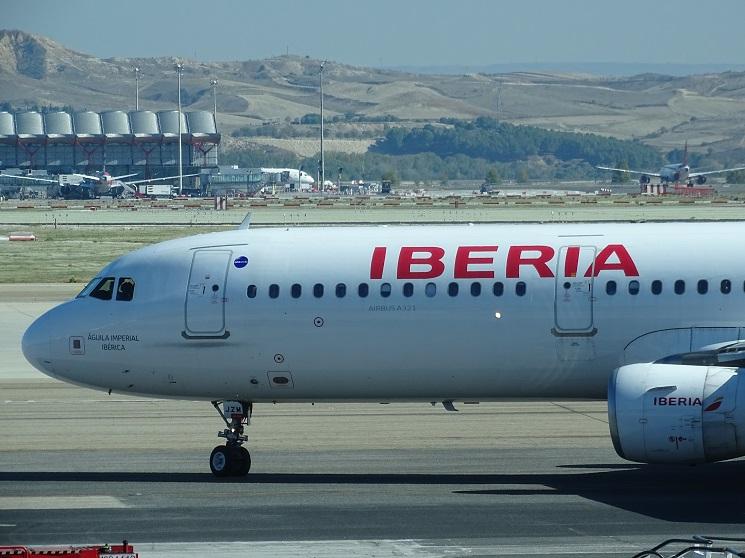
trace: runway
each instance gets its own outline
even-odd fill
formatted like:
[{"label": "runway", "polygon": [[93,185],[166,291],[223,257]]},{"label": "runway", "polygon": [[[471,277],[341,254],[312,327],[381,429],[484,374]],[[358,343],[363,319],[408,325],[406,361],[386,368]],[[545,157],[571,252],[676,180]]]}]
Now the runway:
[{"label": "runway", "polygon": [[0,544],[58,544],[132,541],[143,557],[207,556],[228,554],[260,556],[509,556],[540,555],[629,556],[667,537],[700,534],[745,535],[744,461],[693,467],[638,466],[618,459],[609,442],[605,402],[509,402],[459,406],[459,414],[424,404],[377,405],[373,404],[257,405],[249,431],[253,468],[245,480],[217,480],[210,475],[207,460],[222,424],[210,404],[118,397],[54,382],[23,367],[22,358],[12,357],[13,332],[50,302],[37,297],[10,296],[4,285],[0,294],[0,320],[4,333],[0,346]]}]

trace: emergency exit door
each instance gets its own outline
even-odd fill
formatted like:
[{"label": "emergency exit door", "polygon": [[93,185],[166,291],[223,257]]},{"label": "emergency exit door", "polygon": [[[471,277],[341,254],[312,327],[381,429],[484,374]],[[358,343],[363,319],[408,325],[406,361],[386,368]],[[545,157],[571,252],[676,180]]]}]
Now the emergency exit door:
[{"label": "emergency exit door", "polygon": [[555,319],[556,331],[563,334],[584,333],[592,331],[593,327],[593,298],[595,247],[589,246],[565,246],[560,249],[556,273],[555,298]]},{"label": "emergency exit door", "polygon": [[225,330],[225,296],[227,273],[232,252],[225,250],[211,250],[203,249],[194,252],[187,289],[185,307],[185,337],[212,338],[223,338],[228,336]]}]

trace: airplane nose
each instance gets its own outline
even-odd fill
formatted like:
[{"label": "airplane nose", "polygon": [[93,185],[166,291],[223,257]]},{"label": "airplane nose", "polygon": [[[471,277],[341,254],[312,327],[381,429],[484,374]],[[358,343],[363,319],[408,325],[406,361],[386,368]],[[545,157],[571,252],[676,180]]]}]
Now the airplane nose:
[{"label": "airplane nose", "polygon": [[22,350],[24,355],[28,362],[41,371],[48,374],[48,370],[50,366],[50,333],[46,323],[48,321],[45,314],[35,320],[28,328],[25,332],[22,339]]}]

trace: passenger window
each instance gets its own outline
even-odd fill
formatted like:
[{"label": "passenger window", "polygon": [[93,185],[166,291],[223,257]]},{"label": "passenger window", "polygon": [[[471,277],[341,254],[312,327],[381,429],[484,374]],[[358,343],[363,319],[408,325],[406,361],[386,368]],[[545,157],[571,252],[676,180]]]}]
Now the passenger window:
[{"label": "passenger window", "polygon": [[380,293],[382,297],[386,298],[390,296],[392,291],[391,284],[389,283],[382,283],[380,289]]},{"label": "passenger window", "polygon": [[516,283],[515,288],[515,292],[517,296],[524,296],[526,293],[526,283],[521,281],[520,281]]},{"label": "passenger window", "polygon": [[493,294],[496,296],[502,296],[504,291],[504,286],[502,282],[495,282],[493,286]]},{"label": "passenger window", "polygon": [[257,286],[255,285],[249,285],[247,288],[247,296],[250,298],[255,298],[257,294]]},{"label": "passenger window", "polygon": [[112,299],[115,277],[107,277],[100,280],[89,296],[103,300],[110,300]]},{"label": "passenger window", "polygon": [[412,296],[414,291],[414,287],[412,283],[406,282],[408,283],[404,283],[403,288],[403,295],[406,297],[410,297]]},{"label": "passenger window", "polygon": [[119,279],[118,283],[116,299],[118,301],[131,301],[134,295],[135,283],[133,279],[128,277],[123,277]]},{"label": "passenger window", "polygon": [[629,294],[634,295],[638,295],[640,290],[640,285],[639,281],[635,280],[631,280],[628,285],[628,290]]},{"label": "passenger window", "polygon": [[360,283],[358,287],[358,296],[362,298],[366,298],[368,296],[369,292],[369,288],[368,284],[364,283]]},{"label": "passenger window", "polygon": [[90,291],[97,285],[101,278],[99,277],[95,277],[84,287],[76,297],[77,298],[81,298],[89,295]]},{"label": "passenger window", "polygon": [[617,286],[616,282],[611,280],[606,283],[606,293],[609,295],[615,295],[617,291]]},{"label": "passenger window", "polygon": [[335,293],[337,298],[344,298],[346,295],[346,286],[344,283],[340,283],[336,285],[335,289]]},{"label": "passenger window", "polygon": [[426,284],[425,289],[425,295],[430,298],[435,296],[437,288],[435,283],[430,282]]},{"label": "passenger window", "polygon": [[674,292],[679,295],[683,294],[685,291],[685,281],[681,280],[676,280],[674,284]]},{"label": "passenger window", "polygon": [[732,284],[731,286],[731,281],[727,279],[725,279],[721,281],[720,286],[720,290],[722,294],[728,294],[731,292]]},{"label": "passenger window", "polygon": [[279,285],[275,284],[271,284],[269,287],[269,297],[274,299],[278,298],[280,290]]},{"label": "passenger window", "polygon": [[301,285],[296,283],[291,286],[291,297],[296,299],[301,297],[302,293],[302,287]]},{"label": "passenger window", "polygon": [[318,283],[314,285],[313,290],[313,294],[315,298],[320,298],[323,296],[324,292],[324,288],[323,284]]},{"label": "passenger window", "polygon": [[472,282],[470,286],[470,291],[471,295],[475,297],[480,296],[481,292],[481,283],[479,282]]},{"label": "passenger window", "polygon": [[458,283],[454,282],[450,282],[448,286],[448,295],[452,297],[454,297],[458,295],[458,289],[459,291]]},{"label": "passenger window", "polygon": [[651,292],[656,295],[659,295],[662,291],[662,281],[658,280],[654,280],[651,284]]},{"label": "passenger window", "polygon": [[708,281],[703,279],[698,281],[697,286],[697,290],[699,294],[706,294],[708,291]]}]

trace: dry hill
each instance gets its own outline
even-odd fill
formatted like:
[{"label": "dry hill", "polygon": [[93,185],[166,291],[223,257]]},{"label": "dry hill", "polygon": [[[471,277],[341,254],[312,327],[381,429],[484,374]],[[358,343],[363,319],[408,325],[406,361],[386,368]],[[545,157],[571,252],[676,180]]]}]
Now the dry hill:
[{"label": "dry hill", "polygon": [[[722,152],[745,147],[745,72],[676,77],[648,74],[625,78],[527,73],[452,75],[426,75],[352,66],[330,62],[325,68],[325,105],[330,116],[351,112],[369,116],[391,115],[415,125],[443,117],[472,118],[481,115],[495,116],[506,121],[556,129],[597,133],[624,139],[638,138],[665,151],[680,146],[687,139],[694,149]],[[0,31],[0,99],[17,107],[33,105],[69,105],[77,109],[105,110],[134,107],[134,65],[142,68],[141,107],[156,110],[172,108],[176,101],[174,58],[121,59],[102,59],[70,50],[49,39],[19,31]],[[212,98],[209,82],[212,77],[219,79],[218,100],[219,123],[224,132],[265,122],[288,122],[305,114],[318,112],[318,61],[293,55],[260,60],[209,63],[184,60],[184,108],[211,110]],[[350,149],[360,149],[353,141]]]}]

